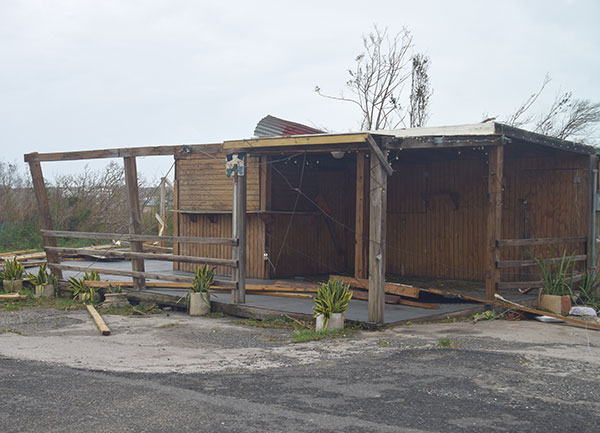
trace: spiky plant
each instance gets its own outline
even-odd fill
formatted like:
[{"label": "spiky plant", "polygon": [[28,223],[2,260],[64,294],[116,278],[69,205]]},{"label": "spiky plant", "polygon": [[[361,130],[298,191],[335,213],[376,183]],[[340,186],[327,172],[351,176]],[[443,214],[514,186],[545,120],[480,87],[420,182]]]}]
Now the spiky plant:
[{"label": "spiky plant", "polygon": [[574,255],[567,256],[565,251],[560,259],[552,259],[548,264],[544,259],[539,259],[531,255],[539,269],[542,277],[542,286],[540,290],[540,294],[545,294],[561,296],[570,294],[573,285]]},{"label": "spiky plant", "polygon": [[51,284],[51,275],[48,271],[46,262],[39,267],[37,274],[28,273],[26,276],[26,280],[35,286],[43,286]]},{"label": "spiky plant", "polygon": [[208,293],[214,281],[215,271],[215,267],[210,267],[205,264],[202,266],[195,268],[195,274],[190,291],[194,293]]},{"label": "spiky plant", "polygon": [[315,305],[313,308],[314,316],[316,317],[322,314],[324,317],[324,322],[323,329],[327,328],[328,321],[333,313],[344,313],[352,297],[352,292],[349,288],[349,285],[344,285],[342,279],[337,280],[330,280],[326,283],[322,284],[318,290],[314,299]]},{"label": "spiky plant", "polygon": [[78,279],[74,277],[70,277],[68,281],[69,284],[69,288],[73,290],[73,298],[81,301],[85,303],[93,303],[97,298],[97,288],[93,287],[87,286],[85,282],[88,281],[100,281],[100,275],[95,271],[90,271],[89,274],[87,270],[85,270],[83,278]]},{"label": "spiky plant", "polygon": [[21,263],[17,261],[16,257],[12,257],[14,258],[5,262],[3,266],[3,279],[8,280],[18,280],[22,279],[25,269]]}]

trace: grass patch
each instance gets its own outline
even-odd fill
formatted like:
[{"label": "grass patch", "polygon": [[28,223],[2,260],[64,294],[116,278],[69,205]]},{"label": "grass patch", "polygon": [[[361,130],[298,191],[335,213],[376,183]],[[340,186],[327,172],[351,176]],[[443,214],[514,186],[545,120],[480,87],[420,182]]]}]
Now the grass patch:
[{"label": "grass patch", "polygon": [[83,304],[70,298],[56,297],[33,297],[33,291],[29,289],[22,289],[19,293],[26,296],[28,298],[20,300],[0,301],[0,310],[9,311],[18,311],[25,307],[37,307],[52,308],[62,310],[76,310],[86,308]]},{"label": "grass patch", "polygon": [[480,321],[499,319],[503,316],[502,315],[498,315],[494,310],[487,310],[485,311],[480,313],[476,313],[471,316],[470,319],[475,322]]},{"label": "grass patch", "polygon": [[390,342],[388,341],[382,341],[380,342],[379,343],[379,347],[386,348],[384,347],[388,347],[390,346]]},{"label": "grass patch", "polygon": [[439,338],[437,343],[436,346],[438,348],[449,348],[454,346],[454,342],[450,338],[444,337],[440,338]]},{"label": "grass patch", "polygon": [[347,338],[355,335],[358,330],[358,328],[347,327],[347,328],[336,330],[316,331],[312,329],[303,329],[292,332],[292,342],[297,343],[320,340],[325,339],[330,339]]},{"label": "grass patch", "polygon": [[136,306],[129,305],[127,306],[113,306],[105,308],[101,308],[100,311],[102,314],[115,315],[121,315],[125,316],[138,315],[157,314],[162,313],[162,310],[158,308],[154,304],[148,305],[144,305],[140,304]]},{"label": "grass patch", "polygon": [[225,317],[225,314],[221,312],[210,312],[204,317],[211,318],[221,318]]},{"label": "grass patch", "polygon": [[292,330],[296,330],[309,329],[309,325],[301,322],[297,322],[292,319],[287,318],[283,317],[277,318],[268,318],[260,320],[251,318],[235,321],[236,324],[261,328],[283,329]]},{"label": "grass patch", "polygon": [[23,336],[24,334],[21,332],[16,330],[10,329],[0,329],[0,334],[3,333],[12,333]]}]

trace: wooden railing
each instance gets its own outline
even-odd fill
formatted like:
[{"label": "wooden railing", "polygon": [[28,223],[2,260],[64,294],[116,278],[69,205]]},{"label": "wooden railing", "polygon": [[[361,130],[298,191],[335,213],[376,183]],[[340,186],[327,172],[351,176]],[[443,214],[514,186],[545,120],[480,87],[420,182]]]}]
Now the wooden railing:
[{"label": "wooden railing", "polygon": [[[510,247],[533,246],[545,245],[568,244],[578,244],[587,243],[588,237],[564,237],[562,238],[541,238],[519,239],[502,239],[496,241],[497,247]],[[500,282],[496,283],[496,289],[502,289],[533,288],[538,288],[543,285],[543,281],[516,281],[514,282]],[[496,262],[496,268],[499,269],[528,267],[537,265],[537,261],[530,259],[524,259],[522,260],[500,260]],[[587,261],[587,254],[580,254],[567,257],[574,262]],[[563,259],[561,256],[554,258],[549,258],[541,260],[542,263],[549,264],[554,263]],[[573,282],[581,281],[583,274],[575,274],[572,278]]]},{"label": "wooden railing", "polygon": [[[117,249],[98,250],[82,248],[73,248],[48,246],[44,248],[54,257],[58,257],[62,254],[78,254],[99,255],[110,258],[139,259],[147,259],[165,261],[204,264],[237,268],[239,264],[239,260],[165,254],[159,254],[130,251],[121,251]],[[155,241],[203,244],[228,245],[234,247],[238,246],[238,240],[231,238],[217,238],[145,235],[109,233],[83,232],[48,230],[42,230],[43,236],[54,237],[66,237],[84,239],[107,239],[132,242]],[[101,274],[125,276],[136,278],[147,278],[168,281],[189,283],[193,282],[193,277],[132,270],[132,271],[115,269],[61,264],[57,261],[49,261],[48,266],[54,269],[77,271],[94,270]],[[215,282],[223,286],[237,288],[236,281],[215,279]]]}]

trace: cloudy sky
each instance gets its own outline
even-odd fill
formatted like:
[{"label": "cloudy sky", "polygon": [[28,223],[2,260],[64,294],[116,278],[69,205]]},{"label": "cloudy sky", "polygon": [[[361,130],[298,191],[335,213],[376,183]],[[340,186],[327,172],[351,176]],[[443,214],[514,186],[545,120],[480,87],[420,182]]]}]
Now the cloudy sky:
[{"label": "cloudy sky", "polygon": [[[479,122],[484,114],[504,117],[541,84],[547,72],[553,80],[540,104],[540,110],[560,90],[572,90],[576,97],[600,101],[600,25],[600,2],[592,0],[518,1],[321,1],[63,0],[0,0],[0,161],[22,161],[24,153],[183,143],[208,143],[251,136],[256,122],[266,114],[338,131],[357,130],[360,116],[353,106],[320,98],[313,91],[315,84],[333,95],[342,90],[356,55],[361,52],[361,36],[377,25],[394,33],[406,26],[412,31],[415,50],[431,57],[431,79],[434,90],[430,126]],[[145,158],[139,164],[147,178],[159,177],[171,164],[169,158]],[[81,169],[81,163],[46,164],[43,169],[50,177],[60,171]]]}]

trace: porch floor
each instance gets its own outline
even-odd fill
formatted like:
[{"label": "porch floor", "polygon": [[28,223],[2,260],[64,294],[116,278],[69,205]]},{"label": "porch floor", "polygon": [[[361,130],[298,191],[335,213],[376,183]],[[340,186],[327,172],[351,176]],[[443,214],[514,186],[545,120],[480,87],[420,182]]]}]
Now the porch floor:
[{"label": "porch floor", "polygon": [[[462,313],[473,313],[484,308],[483,304],[475,302],[469,302],[455,298],[436,295],[421,291],[419,301],[437,305],[439,309],[426,309],[404,305],[386,304],[384,312],[385,324],[390,324],[399,322],[437,320]],[[246,294],[246,304],[238,304],[239,308],[248,307],[264,309],[266,314],[270,311],[282,313],[290,313],[298,315],[312,315],[313,300],[275,296]],[[463,281],[454,281],[427,279],[401,279],[403,283],[425,288],[431,287],[470,295],[481,298],[485,298],[485,291],[481,284]],[[352,299],[345,314],[347,320],[368,323],[368,301]],[[170,262],[151,260],[145,260],[145,266],[147,271],[176,275],[189,275],[191,274],[173,270]],[[501,295],[514,302],[529,304],[535,300],[536,296],[531,294],[520,294],[516,291],[502,291]],[[93,264],[95,267],[104,268],[130,270],[132,265],[127,261],[104,261]],[[184,289],[171,289],[151,288],[143,292],[172,296],[179,299],[188,292]],[[218,303],[233,305],[230,293],[216,293],[212,299]],[[122,281],[131,280],[125,277],[101,274],[102,280]],[[263,280],[247,279],[248,284],[270,285],[275,283],[275,280]],[[296,279],[282,280],[292,284],[296,282],[300,286],[306,286],[307,281]],[[70,271],[64,271],[64,277],[77,276],[78,272]],[[72,262],[80,266],[93,265],[91,261]]]}]

